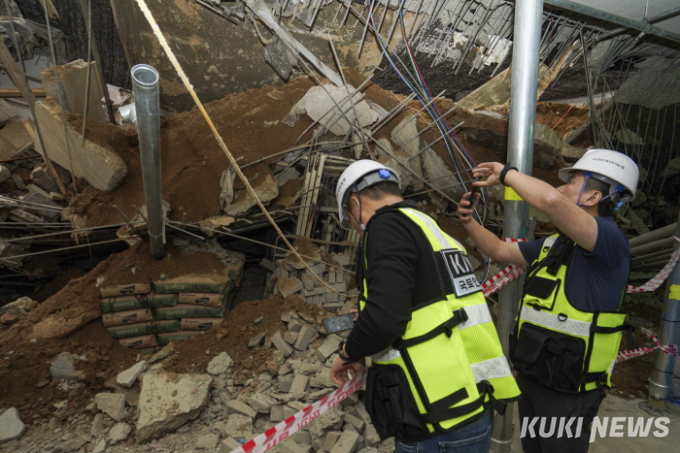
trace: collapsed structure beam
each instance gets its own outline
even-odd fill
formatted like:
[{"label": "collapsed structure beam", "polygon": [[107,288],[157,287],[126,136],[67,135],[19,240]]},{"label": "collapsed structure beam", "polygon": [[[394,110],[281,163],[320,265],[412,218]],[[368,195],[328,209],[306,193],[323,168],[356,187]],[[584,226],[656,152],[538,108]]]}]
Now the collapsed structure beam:
[{"label": "collapsed structure beam", "polygon": [[[517,0],[514,21],[515,38],[513,46],[513,68],[509,117],[508,146],[508,161],[522,173],[531,175],[532,170],[538,75],[543,4],[543,0]],[[497,327],[504,353],[509,353],[509,340],[521,294],[522,280],[521,277],[500,291]],[[509,238],[520,238],[528,236],[528,222],[529,206],[511,189],[506,186],[504,207],[505,217],[503,236]],[[512,422],[513,412],[510,406],[498,423],[494,423],[494,431],[492,437],[492,452],[501,453],[510,452],[513,435]]]},{"label": "collapsed structure beam", "polygon": [[136,124],[139,140],[141,162],[144,184],[144,188],[151,253],[155,258],[160,259],[164,256],[164,234],[162,200],[160,150],[160,125],[159,74],[154,68],[148,65],[140,64],[133,67],[131,71],[136,107]]},{"label": "collapsed structure beam", "polygon": [[[626,18],[604,11],[584,5],[568,0],[545,0],[546,4],[609,22],[629,29],[637,30],[645,34],[650,34],[677,42],[680,42],[680,34],[669,31],[644,21],[638,21]],[[521,3],[517,0],[517,4]]]}]

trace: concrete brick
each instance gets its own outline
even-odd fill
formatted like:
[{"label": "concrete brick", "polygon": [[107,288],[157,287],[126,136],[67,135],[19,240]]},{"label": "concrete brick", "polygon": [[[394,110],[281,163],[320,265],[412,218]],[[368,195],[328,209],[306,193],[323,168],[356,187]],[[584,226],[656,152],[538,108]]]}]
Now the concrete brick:
[{"label": "concrete brick", "polygon": [[[326,271],[326,264],[322,262],[319,262],[313,265],[310,264],[310,269],[315,273],[320,276]],[[309,275],[313,277],[310,272],[308,268],[305,271],[307,275]]]},{"label": "concrete brick", "polygon": [[284,357],[289,356],[293,351],[293,347],[285,341],[281,336],[280,332],[277,332],[271,339],[275,347],[281,352],[282,352]]},{"label": "concrete brick", "polygon": [[328,283],[331,284],[335,283],[336,281],[336,275],[334,271],[330,271],[328,274]]},{"label": "concrete brick", "polygon": [[279,444],[279,449],[281,453],[308,453],[310,448],[306,448],[296,442],[292,439],[289,438]]},{"label": "concrete brick", "polygon": [[340,271],[336,272],[336,282],[341,283],[343,283],[345,280],[345,272],[343,271]]},{"label": "concrete brick", "polygon": [[355,309],[357,308],[356,299],[352,298],[351,298],[347,300],[346,300],[340,312],[340,314],[346,314],[350,313],[350,310]]},{"label": "concrete brick", "polygon": [[366,446],[370,447],[374,447],[380,443],[380,437],[377,432],[376,428],[370,423],[366,423],[365,438]]},{"label": "concrete brick", "polygon": [[288,324],[288,328],[289,332],[297,333],[300,332],[301,328],[302,328],[302,324],[295,319],[292,319]]},{"label": "concrete brick", "polygon": [[366,425],[366,423],[361,419],[350,414],[346,413],[344,419],[345,423],[349,423],[350,424],[360,433],[361,433]]},{"label": "concrete brick", "polygon": [[350,264],[353,260],[351,255],[343,253],[344,254],[331,253],[330,255],[333,260],[337,263],[342,266],[346,266]]},{"label": "concrete brick", "polygon": [[293,316],[289,313],[286,312],[282,313],[280,318],[282,322],[288,323],[294,319]]},{"label": "concrete brick", "polygon": [[287,405],[285,406],[284,407],[284,420],[296,414],[299,411],[295,408]]},{"label": "concrete brick", "polygon": [[321,438],[327,430],[339,430],[342,426],[344,413],[336,406],[320,416],[309,424],[309,431],[313,439]]},{"label": "concrete brick", "polygon": [[314,287],[315,278],[313,276],[306,274],[308,273],[303,273],[300,279],[303,285],[304,289],[308,290],[312,290]]},{"label": "concrete brick", "polygon": [[230,453],[235,449],[240,447],[241,445],[238,441],[230,437],[223,439],[219,444],[219,453]]},{"label": "concrete brick", "polygon": [[296,374],[292,382],[290,389],[288,393],[296,394],[301,393],[305,393],[309,379],[307,376],[300,374]]},{"label": "concrete brick", "polygon": [[339,292],[343,293],[344,292],[347,290],[347,283],[343,281],[344,282],[339,283],[335,283],[328,285],[336,291]]},{"label": "concrete brick", "polygon": [[308,431],[303,431],[301,430],[292,435],[292,439],[299,444],[310,444],[311,446],[312,440],[311,436]]},{"label": "concrete brick", "polygon": [[357,445],[359,438],[359,434],[349,430],[345,430],[342,434],[330,452],[331,453],[353,453]]},{"label": "concrete brick", "polygon": [[300,280],[293,278],[284,278],[282,277],[278,279],[276,287],[283,297],[286,297],[296,293],[302,290],[303,288],[302,282]]},{"label": "concrete brick", "polygon": [[323,436],[319,438],[313,439],[312,443],[312,447],[316,453],[325,451],[324,447]]},{"label": "concrete brick", "polygon": [[342,309],[343,305],[342,303],[334,302],[330,303],[323,304],[323,309],[328,312],[333,313],[337,311],[338,310]]},{"label": "concrete brick", "polygon": [[284,336],[283,339],[285,342],[291,345],[295,344],[296,340],[297,342],[298,335],[297,333],[288,331]]},{"label": "concrete brick", "polygon": [[270,416],[269,420],[272,422],[277,423],[282,421],[285,420],[284,411],[284,405],[275,405],[271,407]]},{"label": "concrete brick", "polygon": [[357,393],[353,393],[348,397],[344,399],[341,403],[344,406],[351,406],[357,403],[359,400]]},{"label": "concrete brick", "polygon": [[338,431],[331,431],[327,432],[324,438],[324,443],[323,448],[327,451],[331,451],[341,436],[342,432]]},{"label": "concrete brick", "polygon": [[279,386],[279,392],[284,393],[289,393],[293,380],[293,375],[287,375],[285,376],[279,376],[278,380]]},{"label": "concrete brick", "polygon": [[352,406],[356,412],[358,417],[367,423],[370,423],[370,417],[361,401],[358,402]]},{"label": "concrete brick", "polygon": [[306,326],[302,326],[302,327],[298,335],[297,341],[295,342],[294,346],[298,351],[302,351],[306,350],[313,337],[316,333],[316,329]]},{"label": "concrete brick", "polygon": [[324,342],[315,352],[316,357],[323,362],[329,358],[333,353],[337,352],[339,345],[341,341],[341,338],[335,335],[330,335]]},{"label": "concrete brick", "polygon": [[257,416],[257,411],[250,406],[244,403],[237,400],[231,400],[226,406],[226,410],[227,414],[239,414],[254,418]]}]

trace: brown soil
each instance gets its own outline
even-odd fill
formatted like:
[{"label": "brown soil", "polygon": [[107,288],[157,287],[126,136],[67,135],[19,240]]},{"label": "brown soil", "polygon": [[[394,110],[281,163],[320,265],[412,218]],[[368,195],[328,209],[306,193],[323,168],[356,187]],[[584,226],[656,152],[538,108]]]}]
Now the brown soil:
[{"label": "brown soil", "polygon": [[[161,123],[161,157],[163,197],[171,206],[170,218],[174,220],[198,221],[219,214],[220,177],[228,165],[228,160],[199,111],[195,108],[190,111],[173,116]],[[206,109],[228,148],[235,158],[243,157],[238,163],[244,165],[289,148],[312,122],[303,114],[293,129],[279,122],[314,84],[308,77],[301,77],[280,88],[269,87],[232,94],[221,100],[207,104]],[[86,214],[88,226],[121,223],[121,216],[110,206],[115,203],[130,219],[137,213],[131,205],[144,206],[143,185],[136,132],[128,128],[121,128],[88,120],[87,138],[99,144],[113,146],[128,167],[128,173],[122,186],[112,194],[89,188],[81,188],[81,193],[72,200],[70,207],[75,214]],[[68,120],[72,128],[79,131],[82,126],[82,115],[69,115]]]},{"label": "brown soil", "polygon": [[584,123],[590,117],[589,109],[574,107],[568,104],[560,104],[545,102],[538,102],[536,108],[536,121],[549,126],[556,132],[563,137]]},{"label": "brown soil", "polygon": [[[0,398],[0,407],[17,407],[24,420],[42,419],[54,414],[54,403],[65,399],[69,400],[68,410],[61,416],[62,420],[83,411],[95,394],[104,390],[106,382],[135,363],[138,353],[122,346],[107,333],[101,321],[100,296],[96,283],[98,278],[106,276],[103,286],[157,280],[163,273],[171,277],[200,272],[205,273],[220,269],[225,265],[214,255],[198,251],[187,256],[168,243],[166,257],[161,260],[152,258],[147,242],[140,242],[124,252],[113,254],[87,275],[73,279],[60,291],[48,299],[13,326],[0,326]],[[287,328],[280,320],[281,312],[302,313],[320,323],[320,319],[329,315],[319,307],[307,305],[301,297],[294,296],[284,300],[279,296],[273,296],[266,300],[243,303],[227,314],[224,323],[216,330],[207,332],[176,346],[163,368],[177,372],[204,372],[209,361],[222,351],[226,351],[235,361],[237,379],[246,380],[263,370],[263,364],[272,357],[274,350],[262,346],[249,350],[246,345],[256,335],[264,331],[270,335]],[[84,374],[85,388],[66,391],[58,389],[59,381],[55,379],[44,385],[50,379],[50,366],[63,351],[87,357],[84,361],[76,361],[75,369]],[[45,332],[39,327],[48,324],[50,337],[34,339],[34,332]],[[264,316],[264,323],[256,325],[252,321]]]}]

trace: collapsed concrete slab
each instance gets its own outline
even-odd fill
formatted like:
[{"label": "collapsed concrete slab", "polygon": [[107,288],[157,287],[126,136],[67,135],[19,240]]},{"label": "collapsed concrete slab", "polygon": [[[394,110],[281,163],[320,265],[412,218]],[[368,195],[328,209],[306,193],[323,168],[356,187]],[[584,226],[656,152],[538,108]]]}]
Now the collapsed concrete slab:
[{"label": "collapsed concrete slab", "polygon": [[[60,108],[53,99],[50,98],[36,102],[35,109],[48,157],[64,168],[70,170],[72,161],[74,176],[85,178],[95,189],[113,191],[121,184],[128,171],[126,165],[113,148],[106,147],[92,142],[86,139],[83,144],[82,135],[67,124],[67,135],[65,135]],[[35,148],[43,155],[47,155],[38,140]],[[101,126],[115,128],[115,125],[103,125]]]},{"label": "collapsed concrete slab", "polygon": [[[254,190],[261,202],[266,203],[276,198],[279,193],[279,188],[277,182],[268,165],[264,164],[249,167],[245,177],[252,175],[253,179],[249,181]],[[235,194],[231,202],[222,206],[224,212],[228,215],[236,218],[245,216],[257,203],[248,190],[244,188],[239,192]]]},{"label": "collapsed concrete slab", "polygon": [[189,420],[196,418],[208,402],[210,385],[212,381],[209,375],[186,374],[171,374],[160,371],[145,374],[142,379],[142,388],[139,400],[139,418],[137,422],[136,437],[138,442],[143,443],[158,437],[181,426]]}]

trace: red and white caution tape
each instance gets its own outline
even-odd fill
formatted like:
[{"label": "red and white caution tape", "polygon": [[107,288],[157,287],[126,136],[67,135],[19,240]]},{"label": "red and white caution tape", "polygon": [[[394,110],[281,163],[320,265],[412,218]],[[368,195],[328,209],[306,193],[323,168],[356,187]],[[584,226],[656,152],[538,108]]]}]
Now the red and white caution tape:
[{"label": "red and white caution tape", "polygon": [[649,330],[642,328],[641,330],[655,343],[655,347],[641,347],[630,350],[619,351],[616,361],[618,363],[648,354],[658,349],[667,354],[679,356],[680,352],[677,345],[661,345],[657,338]]},{"label": "red and white caution tape", "polygon": [[[482,285],[484,297],[487,297],[496,292],[526,272],[526,267],[518,265],[512,264],[485,281]],[[636,287],[628,285],[626,289],[627,293],[651,292],[659,288],[671,273],[680,256],[680,248],[672,254],[669,261],[659,273],[643,285]],[[525,239],[514,239],[502,238],[507,242],[519,242],[527,240]]]},{"label": "red and white caution tape", "polygon": [[631,285],[627,286],[626,293],[635,293],[653,291],[657,289],[666,279],[673,269],[680,256],[680,248],[678,248],[671,256],[670,260],[658,274],[646,283],[638,287],[634,287]]},{"label": "red and white caution tape", "polygon": [[[505,286],[516,279],[526,271],[526,267],[524,266],[513,264],[510,265],[485,281],[482,285],[484,297],[487,297],[503,288]],[[503,242],[523,242],[528,240],[525,238],[508,238],[504,237]]]},{"label": "red and white caution tape", "polygon": [[302,428],[357,391],[365,384],[367,372],[366,368],[362,373],[358,375],[338,389],[309,406],[300,411],[239,447],[233,450],[231,453],[262,453],[283,441]]}]

